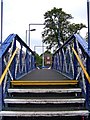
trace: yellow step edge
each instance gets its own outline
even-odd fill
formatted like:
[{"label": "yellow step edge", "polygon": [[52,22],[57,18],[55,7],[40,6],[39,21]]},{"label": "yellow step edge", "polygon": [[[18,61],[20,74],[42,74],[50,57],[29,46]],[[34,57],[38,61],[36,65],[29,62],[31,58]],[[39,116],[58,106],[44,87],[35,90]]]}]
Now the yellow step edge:
[{"label": "yellow step edge", "polygon": [[13,86],[17,85],[18,86],[24,85],[29,86],[30,85],[31,86],[35,86],[33,85],[37,86],[42,85],[42,86],[49,85],[77,85],[77,83],[12,83]]},{"label": "yellow step edge", "polygon": [[79,82],[76,80],[13,80],[10,82]]},{"label": "yellow step edge", "polygon": [[20,81],[21,80],[17,81],[19,80],[15,80],[11,81],[11,84],[14,85],[75,85],[79,82],[75,80],[65,80],[51,81],[24,81],[26,80]]}]

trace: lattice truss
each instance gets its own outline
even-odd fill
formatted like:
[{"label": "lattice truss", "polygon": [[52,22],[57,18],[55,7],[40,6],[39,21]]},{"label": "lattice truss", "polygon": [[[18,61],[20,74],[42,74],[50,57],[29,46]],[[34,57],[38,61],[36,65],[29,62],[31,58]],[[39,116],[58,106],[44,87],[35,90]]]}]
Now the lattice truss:
[{"label": "lattice truss", "polygon": [[[9,68],[7,73],[6,74],[5,78],[4,79],[3,86],[3,90],[4,92],[8,90],[5,90],[8,88],[7,85],[11,86],[9,85],[11,84],[7,84],[11,82],[10,81],[18,78],[22,76],[23,75],[24,75],[35,67],[34,64],[35,66],[34,61],[35,63],[34,55],[32,55],[32,53],[23,46],[17,41],[16,42],[16,47],[17,45],[19,49],[12,63]],[[12,56],[15,49],[14,48],[15,41],[14,39],[11,43],[11,44],[7,51],[3,57],[3,71],[4,71],[6,67]]]},{"label": "lattice truss", "polygon": [[[78,73],[76,79],[77,80],[79,80],[80,84],[81,82],[82,88],[83,88],[85,93],[86,93],[86,87],[85,82],[86,84],[85,80],[85,76],[83,71],[78,62],[78,70],[77,68]],[[77,40],[76,39],[77,51],[78,55],[86,70],[86,63],[87,57],[84,51],[83,50],[80,46]]]},{"label": "lattice truss", "polygon": [[[3,57],[3,71],[4,71],[8,63],[8,62],[10,59],[13,53],[14,39],[11,44],[11,45],[6,53]],[[6,75],[4,79],[3,86],[3,92],[5,92],[5,88],[8,88],[6,86],[8,81],[9,83],[9,79],[13,80],[13,76],[11,70],[12,66],[8,69],[8,73],[7,71]]]},{"label": "lattice truss", "polygon": [[[76,78],[74,77],[75,71],[73,70],[75,70],[74,66],[75,68],[74,63],[75,65],[74,60],[74,54],[72,48],[73,47],[74,49],[74,42],[72,42],[66,46],[62,47],[54,56],[53,68],[63,73],[69,77],[73,79],[80,80],[78,81],[82,83],[81,84],[84,90],[84,92],[86,92],[85,77],[82,69],[81,66],[80,67],[78,60],[77,63],[77,73]],[[86,70],[86,61],[87,57],[83,50],[79,44],[77,40],[76,41],[76,49],[77,47],[76,51],[78,55],[78,56],[83,64]]]}]

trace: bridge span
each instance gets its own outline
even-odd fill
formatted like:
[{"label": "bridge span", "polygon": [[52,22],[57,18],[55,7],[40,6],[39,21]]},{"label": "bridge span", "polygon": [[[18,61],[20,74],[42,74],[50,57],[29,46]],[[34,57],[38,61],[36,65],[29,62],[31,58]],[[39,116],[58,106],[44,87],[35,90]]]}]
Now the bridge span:
[{"label": "bridge span", "polygon": [[7,38],[2,44],[0,47],[0,102],[0,119],[5,120],[11,119],[9,120],[18,119],[16,120],[30,119],[43,119],[66,120],[76,120],[74,119],[81,120],[89,120],[90,114],[90,73],[89,75],[90,55],[88,50],[88,46],[86,42],[81,36],[77,34],[73,34],[53,55],[52,58],[52,62],[51,69],[37,69],[36,64],[35,54],[18,35],[14,34],[10,34]]}]

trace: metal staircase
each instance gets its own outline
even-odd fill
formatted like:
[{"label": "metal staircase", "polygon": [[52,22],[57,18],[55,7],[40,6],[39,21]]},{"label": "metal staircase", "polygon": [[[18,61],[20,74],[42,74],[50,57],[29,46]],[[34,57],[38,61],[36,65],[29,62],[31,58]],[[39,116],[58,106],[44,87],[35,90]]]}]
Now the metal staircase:
[{"label": "metal staircase", "polygon": [[[19,36],[15,34],[10,34],[12,35],[9,35],[0,48],[0,103],[0,119],[5,120],[26,120],[24,119],[31,120],[38,120],[36,119],[43,120],[41,119],[48,120],[52,119],[57,120],[83,120],[87,119],[89,120],[90,108],[90,76],[89,72],[90,55],[87,49],[87,44],[85,40],[83,40],[83,38],[77,34],[72,35],[53,55],[52,60],[52,65],[51,70],[36,70],[35,75],[34,72],[31,74],[27,74],[35,70],[36,67],[35,54],[23,41]],[[25,76],[23,78],[19,79],[21,76]],[[58,74],[62,72],[62,75]],[[19,48],[17,47],[18,45],[19,43]],[[65,75],[65,77],[62,76]]]},{"label": "metal staircase", "polygon": [[[85,120],[87,118],[89,114],[88,110],[85,109],[85,100],[82,96],[81,90],[78,86],[78,83],[73,80],[65,80],[66,85],[64,82],[56,81],[57,85],[56,83],[55,85],[51,83],[54,81],[50,81],[49,80],[48,85],[44,83],[46,82],[40,81],[35,81],[36,84],[29,84],[33,82],[32,81],[27,81],[30,83],[28,84],[27,85],[23,83],[23,86],[20,82],[20,84],[16,81],[18,84],[14,84],[13,81],[11,86],[8,90],[8,95],[4,100],[5,106],[3,110],[3,111],[0,112],[0,116],[3,116],[4,120],[11,119],[9,120],[15,119],[19,120],[26,119],[31,119],[29,120],[36,119],[52,119],[67,120],[71,120],[75,119],[82,120],[85,116]],[[40,83],[42,82],[43,84],[41,85]],[[55,83],[55,81],[53,82]]]}]

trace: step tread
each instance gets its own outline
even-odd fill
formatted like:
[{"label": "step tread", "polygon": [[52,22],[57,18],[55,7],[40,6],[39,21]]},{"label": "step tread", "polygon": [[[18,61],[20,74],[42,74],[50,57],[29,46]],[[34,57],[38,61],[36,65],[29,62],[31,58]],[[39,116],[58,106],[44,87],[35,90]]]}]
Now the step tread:
[{"label": "step tread", "polygon": [[69,93],[76,92],[74,93],[79,92],[81,92],[81,89],[79,88],[73,88],[63,89],[65,88],[59,89],[23,89],[25,88],[22,89],[18,88],[20,89],[11,88],[9,90],[8,88],[8,93]]},{"label": "step tread", "polygon": [[81,115],[86,116],[90,115],[89,114],[89,111],[87,110],[77,110],[73,111],[0,111],[0,116],[23,116],[23,117],[27,116],[31,117],[32,116],[33,117],[38,116],[36,117],[41,116],[48,116],[46,117],[53,116],[83,116]]},{"label": "step tread", "polygon": [[66,103],[84,103],[85,101],[85,99],[84,98],[80,98],[68,99],[64,98],[66,99],[41,99],[43,98],[39,99],[33,99],[27,98],[29,99],[25,98],[27,99],[19,98],[21,99],[17,99],[11,98],[13,99],[10,98],[4,99],[4,102],[7,103],[23,103],[21,104],[28,103],[35,103],[42,104],[51,103],[55,104]]}]

